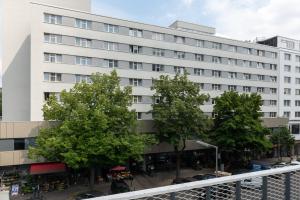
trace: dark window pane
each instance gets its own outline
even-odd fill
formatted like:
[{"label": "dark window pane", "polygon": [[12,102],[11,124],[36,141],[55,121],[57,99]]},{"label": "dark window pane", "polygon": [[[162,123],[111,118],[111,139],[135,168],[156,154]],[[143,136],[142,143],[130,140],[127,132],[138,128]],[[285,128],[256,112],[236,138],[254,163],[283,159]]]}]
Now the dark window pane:
[{"label": "dark window pane", "polygon": [[25,148],[25,140],[23,139],[14,139],[14,150],[24,150]]}]

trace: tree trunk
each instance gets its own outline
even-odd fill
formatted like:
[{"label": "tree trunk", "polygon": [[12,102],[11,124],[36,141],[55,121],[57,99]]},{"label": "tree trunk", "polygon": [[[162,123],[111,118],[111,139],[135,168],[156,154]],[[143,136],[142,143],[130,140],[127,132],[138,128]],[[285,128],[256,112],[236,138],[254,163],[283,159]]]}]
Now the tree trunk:
[{"label": "tree trunk", "polygon": [[94,186],[95,176],[95,168],[96,167],[92,166],[90,168],[90,189],[92,190]]},{"label": "tree trunk", "polygon": [[175,147],[176,159],[176,178],[179,178],[180,176],[180,172],[181,158],[181,154],[179,150],[178,151],[178,147]]}]

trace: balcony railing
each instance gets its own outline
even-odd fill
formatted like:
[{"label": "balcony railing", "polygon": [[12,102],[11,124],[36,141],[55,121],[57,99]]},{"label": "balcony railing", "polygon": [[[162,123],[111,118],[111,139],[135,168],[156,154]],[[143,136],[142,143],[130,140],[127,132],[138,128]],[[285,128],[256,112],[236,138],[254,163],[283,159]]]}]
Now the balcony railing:
[{"label": "balcony railing", "polygon": [[128,200],[132,199],[141,200],[231,200],[296,200],[300,200],[300,165],[296,165],[294,166],[290,166],[273,169],[223,177],[200,181],[168,186],[142,190],[119,194],[95,198],[93,200]]}]

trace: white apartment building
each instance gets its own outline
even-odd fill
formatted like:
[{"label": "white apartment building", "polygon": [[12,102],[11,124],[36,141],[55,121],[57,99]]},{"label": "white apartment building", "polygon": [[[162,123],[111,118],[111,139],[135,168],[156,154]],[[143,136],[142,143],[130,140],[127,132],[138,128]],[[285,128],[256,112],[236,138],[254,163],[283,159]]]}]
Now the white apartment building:
[{"label": "white apartment building", "polygon": [[[176,21],[168,27],[164,27],[130,21],[92,14],[90,10],[90,0],[32,0],[10,0],[4,1],[3,68],[3,121],[16,123],[3,123],[0,128],[0,140],[9,140],[10,146],[0,148],[1,152],[10,152],[13,156],[16,150],[26,150],[26,141],[30,142],[41,125],[27,123],[21,125],[31,129],[21,134],[20,130],[13,136],[7,132],[15,132],[15,127],[19,127],[18,121],[25,121],[35,123],[43,121],[42,106],[51,93],[58,96],[63,89],[70,89],[76,83],[89,80],[90,75],[97,72],[108,73],[115,69],[120,77],[121,85],[131,85],[133,89],[133,107],[137,112],[137,117],[144,126],[140,127],[140,131],[146,131],[150,126],[145,122],[151,122],[152,116],[148,112],[151,108],[153,91],[151,91],[152,80],[163,74],[173,76],[177,73],[183,73],[185,69],[189,74],[189,78],[200,86],[202,92],[210,94],[211,100],[201,107],[206,114],[212,115],[214,98],[226,91],[233,90],[243,93],[259,92],[263,99],[262,110],[265,120],[269,121],[276,118],[281,111],[281,107],[279,68],[279,59],[282,55],[277,47],[236,40],[215,36],[215,28],[180,21]],[[6,165],[24,163],[20,156],[18,163],[14,159],[9,162],[5,161],[12,156],[0,152],[0,167],[4,161]],[[21,149],[14,148],[17,142],[22,143]],[[15,141],[17,137],[23,141]],[[273,127],[278,126],[272,122]]]},{"label": "white apartment building", "polygon": [[289,118],[289,125],[291,132],[295,135],[296,140],[300,140],[300,41],[298,40],[277,36],[259,42],[259,43],[276,47],[279,49],[279,70],[280,75],[279,86],[279,109],[278,113],[280,117],[285,117]]}]

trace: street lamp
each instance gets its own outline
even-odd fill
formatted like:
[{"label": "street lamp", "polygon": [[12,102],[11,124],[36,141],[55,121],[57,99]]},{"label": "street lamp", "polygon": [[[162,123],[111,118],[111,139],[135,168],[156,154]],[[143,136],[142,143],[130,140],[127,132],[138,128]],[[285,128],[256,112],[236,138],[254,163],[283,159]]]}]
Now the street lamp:
[{"label": "street lamp", "polygon": [[216,158],[215,163],[216,176],[218,176],[218,147],[214,145],[203,142],[203,141],[198,140],[195,142],[205,147],[210,148],[215,148],[216,150],[216,156],[215,154]]}]

